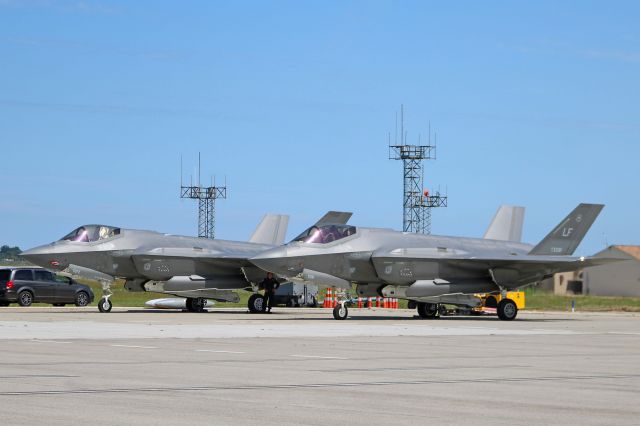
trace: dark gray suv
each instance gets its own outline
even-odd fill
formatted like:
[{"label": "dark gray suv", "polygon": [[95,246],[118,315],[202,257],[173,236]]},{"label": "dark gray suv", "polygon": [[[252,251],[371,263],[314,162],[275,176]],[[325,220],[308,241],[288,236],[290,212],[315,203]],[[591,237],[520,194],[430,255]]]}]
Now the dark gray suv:
[{"label": "dark gray suv", "polygon": [[56,306],[62,306],[73,303],[77,306],[86,306],[93,301],[94,295],[90,287],[77,283],[71,278],[55,275],[51,272],[41,268],[0,268],[0,306],[7,306],[11,303],[17,303],[22,306],[29,306],[33,303],[50,303]]}]

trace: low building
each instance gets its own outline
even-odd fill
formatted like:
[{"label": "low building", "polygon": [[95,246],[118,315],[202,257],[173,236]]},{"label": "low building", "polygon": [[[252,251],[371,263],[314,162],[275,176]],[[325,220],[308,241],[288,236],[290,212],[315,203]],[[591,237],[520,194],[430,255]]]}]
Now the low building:
[{"label": "low building", "polygon": [[575,271],[554,274],[552,281],[553,285],[552,290],[555,295],[575,295],[584,294],[583,281],[583,270]]},{"label": "low building", "polygon": [[584,269],[582,275],[582,294],[605,296],[629,296],[640,297],[640,246],[619,245],[615,245],[595,254],[594,257],[611,258],[619,258],[624,259],[624,261],[591,267]]}]

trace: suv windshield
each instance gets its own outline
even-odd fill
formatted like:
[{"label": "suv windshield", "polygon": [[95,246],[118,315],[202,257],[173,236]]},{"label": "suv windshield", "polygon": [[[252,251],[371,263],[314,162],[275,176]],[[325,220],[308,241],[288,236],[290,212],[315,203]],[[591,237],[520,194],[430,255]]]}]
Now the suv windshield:
[{"label": "suv windshield", "polygon": [[63,237],[60,241],[68,241],[91,242],[111,238],[120,234],[120,228],[101,225],[86,225],[80,227]]},{"label": "suv windshield", "polygon": [[306,230],[293,240],[291,242],[301,242],[325,244],[347,237],[356,233],[356,229],[354,226],[346,225],[328,225],[316,226],[314,225]]}]

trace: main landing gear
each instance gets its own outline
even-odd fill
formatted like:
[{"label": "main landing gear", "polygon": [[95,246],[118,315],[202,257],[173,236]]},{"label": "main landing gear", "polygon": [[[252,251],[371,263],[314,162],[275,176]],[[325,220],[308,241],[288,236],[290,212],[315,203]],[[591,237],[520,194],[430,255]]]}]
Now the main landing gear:
[{"label": "main landing gear", "polygon": [[261,294],[257,293],[253,293],[249,298],[248,303],[248,308],[251,314],[252,313],[257,313],[262,312],[263,302],[264,304],[264,298]]},{"label": "main landing gear", "polygon": [[440,305],[433,303],[429,303],[417,302],[417,310],[418,314],[421,318],[428,319],[434,319],[440,317]]},{"label": "main landing gear", "polygon": [[206,300],[205,298],[186,298],[186,307],[188,312],[205,312]]}]

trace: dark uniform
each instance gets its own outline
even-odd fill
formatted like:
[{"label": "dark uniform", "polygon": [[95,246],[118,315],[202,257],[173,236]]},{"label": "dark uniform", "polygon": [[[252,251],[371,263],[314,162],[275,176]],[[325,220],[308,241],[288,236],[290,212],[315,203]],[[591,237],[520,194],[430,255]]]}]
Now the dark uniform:
[{"label": "dark uniform", "polygon": [[274,302],[275,297],[275,291],[280,285],[278,281],[275,278],[267,276],[259,285],[264,289],[264,298],[262,307],[262,311],[265,312],[268,306],[268,311],[270,312]]}]

